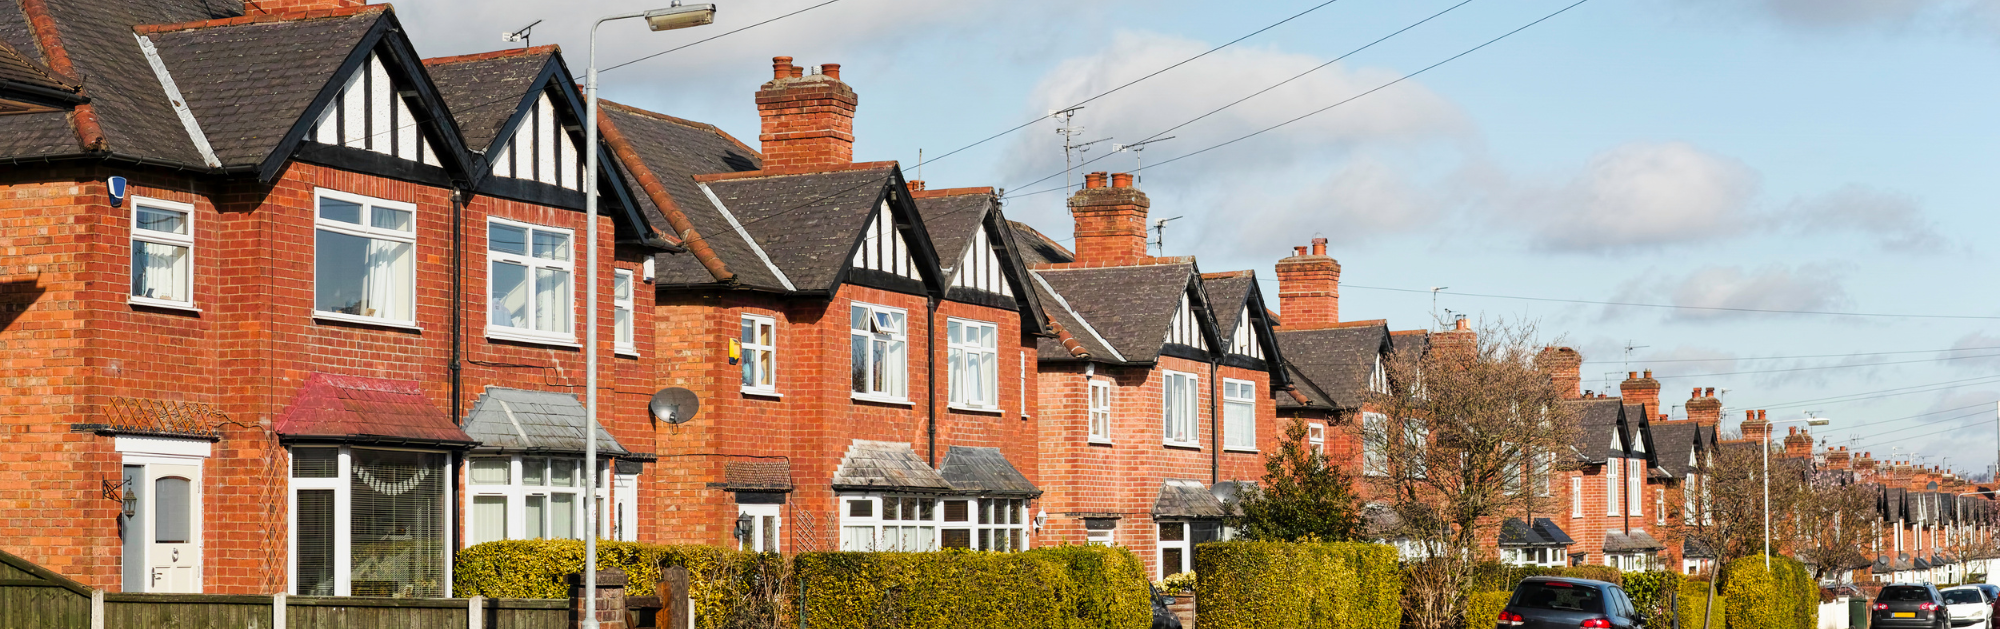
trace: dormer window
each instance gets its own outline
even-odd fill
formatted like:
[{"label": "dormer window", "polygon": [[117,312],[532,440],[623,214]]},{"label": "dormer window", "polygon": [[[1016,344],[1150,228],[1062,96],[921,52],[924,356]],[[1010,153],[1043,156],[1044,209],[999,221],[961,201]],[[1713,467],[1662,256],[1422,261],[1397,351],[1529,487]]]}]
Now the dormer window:
[{"label": "dormer window", "polygon": [[1389,380],[1380,355],[1378,353],[1375,357],[1374,366],[1369,379],[1369,390],[1372,392],[1385,395],[1389,393]]}]

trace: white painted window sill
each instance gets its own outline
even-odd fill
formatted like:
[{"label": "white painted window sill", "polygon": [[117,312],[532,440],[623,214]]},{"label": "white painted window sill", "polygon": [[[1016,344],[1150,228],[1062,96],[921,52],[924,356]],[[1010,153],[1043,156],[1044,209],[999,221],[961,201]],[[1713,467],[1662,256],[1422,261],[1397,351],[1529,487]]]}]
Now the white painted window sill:
[{"label": "white painted window sill", "polygon": [[190,302],[182,302],[137,296],[131,296],[128,301],[130,305],[177,310],[195,313],[200,313],[201,309],[195,306]]},{"label": "white painted window sill", "polygon": [[948,409],[963,412],[997,415],[1001,415],[1004,413],[1003,409],[997,408],[967,406],[955,404],[948,404]]},{"label": "white painted window sill", "polygon": [[1162,443],[1165,447],[1190,449],[1199,450],[1202,448],[1199,442],[1182,442],[1166,441]]},{"label": "white painted window sill", "polygon": [[912,402],[907,398],[902,398],[887,396],[858,393],[852,393],[851,400],[858,401],[891,404],[906,406],[911,406]]},{"label": "white painted window sill", "polygon": [[740,391],[743,395],[750,396],[774,399],[782,399],[782,394],[773,389],[768,389],[749,387],[741,387]]},{"label": "white painted window sill", "polygon": [[1096,437],[1092,437],[1086,440],[1088,445],[1099,445],[1110,446],[1115,444],[1109,439]]},{"label": "white painted window sill", "polygon": [[422,328],[417,325],[412,321],[399,321],[373,317],[361,316],[335,312],[315,311],[313,318],[324,321],[333,321],[394,328],[421,332]]},{"label": "white painted window sill", "polygon": [[574,336],[526,332],[511,328],[488,326],[484,335],[491,340],[497,340],[545,345],[581,349],[581,345]]},{"label": "white painted window sill", "polygon": [[1261,452],[1253,447],[1244,447],[1226,446],[1224,452],[1237,453],[1257,454]]},{"label": "white painted window sill", "polygon": [[614,350],[614,355],[623,357],[634,358],[639,358],[640,355],[636,347],[616,347]]}]

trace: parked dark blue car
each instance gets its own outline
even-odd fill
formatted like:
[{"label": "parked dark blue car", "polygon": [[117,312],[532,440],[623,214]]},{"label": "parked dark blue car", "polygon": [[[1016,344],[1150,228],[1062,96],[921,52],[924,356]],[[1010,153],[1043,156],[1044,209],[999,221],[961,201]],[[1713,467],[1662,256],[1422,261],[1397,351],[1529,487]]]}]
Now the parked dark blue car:
[{"label": "parked dark blue car", "polygon": [[1636,610],[1628,595],[1618,586],[1603,581],[1549,577],[1529,577],[1517,586],[1507,605],[1497,618],[1496,629],[1644,629],[1646,618]]}]

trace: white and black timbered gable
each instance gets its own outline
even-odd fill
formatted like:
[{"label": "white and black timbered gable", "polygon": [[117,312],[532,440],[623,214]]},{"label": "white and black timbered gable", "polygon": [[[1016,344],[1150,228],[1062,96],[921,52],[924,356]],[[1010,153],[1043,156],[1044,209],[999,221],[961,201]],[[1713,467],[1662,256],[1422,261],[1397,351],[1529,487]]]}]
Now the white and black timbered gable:
[{"label": "white and black timbered gable", "polygon": [[[1257,288],[1256,283],[1252,280],[1244,302],[1236,305],[1234,326],[1229,326],[1230,332],[1222,362],[1226,365],[1271,372],[1274,382],[1289,382],[1289,378],[1282,367],[1283,361],[1268,311]],[[1220,312],[1228,312],[1227,305]]]},{"label": "white and black timbered gable", "polygon": [[342,169],[435,185],[445,185],[468,179],[462,134],[392,16],[379,22],[325,86],[277,152],[260,168],[260,179],[272,180],[289,157]]},{"label": "white and black timbered gable", "polygon": [[913,294],[942,295],[944,279],[939,266],[939,257],[911,199],[898,191],[905,186],[899,173],[892,172],[883,193],[861,227],[840,278],[842,282]]},{"label": "white and black timbered gable", "polygon": [[1210,360],[1213,351],[1222,345],[1209,303],[1198,279],[1198,274],[1192,274],[1185,290],[1181,291],[1178,306],[1170,319],[1160,354],[1204,361]]},{"label": "white and black timbered gable", "polygon": [[[523,95],[492,95],[496,98],[518,96],[514,109],[488,147],[474,147],[483,151],[485,172],[478,185],[479,193],[580,210],[584,205],[586,155],[584,151],[583,100],[559,55],[551,55]],[[601,169],[599,189],[608,201],[621,208],[637,208],[620,178],[613,176],[615,155],[599,147]]]},{"label": "white and black timbered gable", "polygon": [[[1015,247],[1011,230],[1001,210],[993,203],[981,215],[976,228],[950,268],[945,297],[950,300],[1019,311],[1023,318],[1023,329],[1036,332],[1045,331],[1047,318],[1042,314],[1038,294],[1027,285],[1027,265]],[[940,258],[950,256],[952,252],[940,252]]]}]

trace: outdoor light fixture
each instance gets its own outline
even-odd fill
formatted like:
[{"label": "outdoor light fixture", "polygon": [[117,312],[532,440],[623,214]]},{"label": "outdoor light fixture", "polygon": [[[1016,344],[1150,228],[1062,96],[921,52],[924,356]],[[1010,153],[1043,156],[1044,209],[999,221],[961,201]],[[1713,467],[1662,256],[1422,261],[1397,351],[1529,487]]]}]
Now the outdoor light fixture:
[{"label": "outdoor light fixture", "polygon": [[714,4],[702,4],[682,6],[677,4],[672,7],[647,11],[643,15],[652,31],[664,31],[712,24],[716,11]]}]

